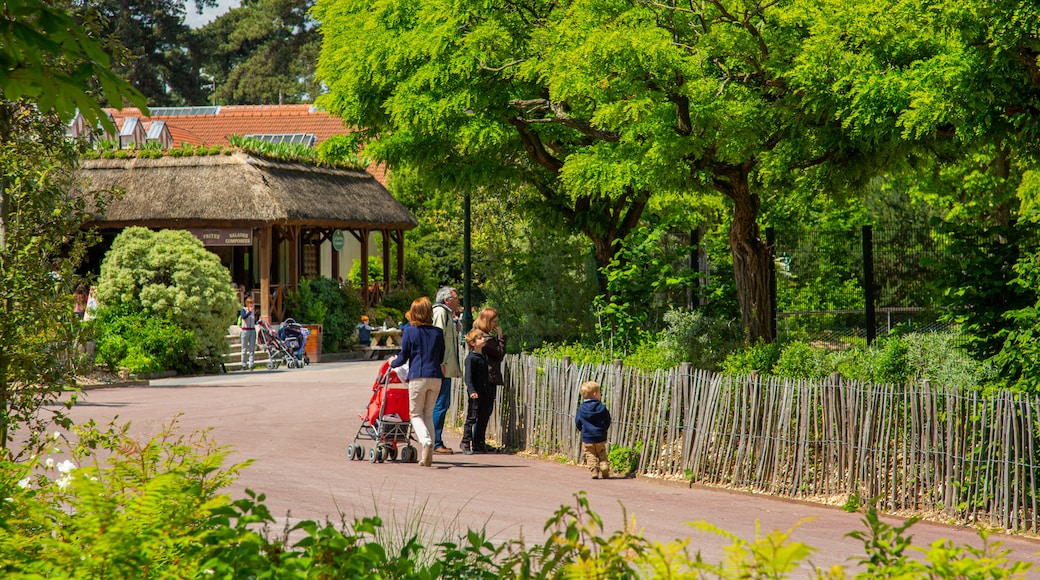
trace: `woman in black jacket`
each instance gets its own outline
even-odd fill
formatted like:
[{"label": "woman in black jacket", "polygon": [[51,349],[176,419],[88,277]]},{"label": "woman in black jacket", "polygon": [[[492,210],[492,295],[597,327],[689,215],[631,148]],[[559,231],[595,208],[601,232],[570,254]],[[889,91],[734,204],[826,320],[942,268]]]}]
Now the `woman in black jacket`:
[{"label": "woman in black jacket", "polygon": [[506,337],[498,325],[498,314],[493,308],[484,307],[474,322],[473,327],[483,332],[488,339],[483,348],[483,353],[488,360],[488,372],[491,400],[485,402],[482,408],[487,409],[486,413],[482,413],[478,416],[473,435],[473,451],[478,453],[498,451],[487,446],[485,442],[485,434],[492,410],[498,386],[504,384],[501,366],[506,350]]}]

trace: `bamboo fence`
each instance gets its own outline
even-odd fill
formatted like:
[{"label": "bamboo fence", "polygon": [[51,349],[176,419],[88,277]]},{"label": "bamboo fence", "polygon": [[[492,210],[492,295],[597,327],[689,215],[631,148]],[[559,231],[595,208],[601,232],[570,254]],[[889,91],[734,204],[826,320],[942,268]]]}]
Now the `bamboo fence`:
[{"label": "bamboo fence", "polygon": [[[599,382],[613,419],[609,445],[640,450],[638,473],[803,499],[843,503],[850,498],[875,499],[880,509],[987,525],[1012,531],[1036,532],[1040,401],[1027,395],[1007,393],[986,394],[927,385],[880,385],[844,380],[839,377],[816,381],[727,376],[682,367],[649,373],[614,365],[571,364],[560,360],[510,354],[502,364],[507,383],[500,391],[487,436],[509,447],[581,460],[580,437],[574,426],[574,413],[580,401],[578,386],[587,379]],[[461,426],[464,407],[457,388],[450,417]]]}]

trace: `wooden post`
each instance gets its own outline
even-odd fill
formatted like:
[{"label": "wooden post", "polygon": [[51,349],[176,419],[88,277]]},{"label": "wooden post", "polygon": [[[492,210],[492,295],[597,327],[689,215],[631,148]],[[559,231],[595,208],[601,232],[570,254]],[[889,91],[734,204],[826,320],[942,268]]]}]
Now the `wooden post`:
[{"label": "wooden post", "polygon": [[369,230],[361,230],[359,238],[360,244],[360,263],[361,285],[361,294],[363,306],[363,310],[367,311],[369,307],[369,273],[368,262],[369,240]]},{"label": "wooden post", "polygon": [[405,233],[403,230],[396,230],[396,237],[397,263],[398,280],[397,282],[399,287],[403,287],[405,282],[405,267],[404,269],[405,257],[404,247]]},{"label": "wooden post", "polygon": [[391,289],[391,271],[390,248],[390,230],[381,230],[382,244],[383,285],[383,295]]},{"label": "wooden post", "polygon": [[294,290],[298,288],[300,276],[300,226],[289,226],[286,228],[289,245],[288,250],[288,278],[286,286],[288,290]]},{"label": "wooden post", "polygon": [[270,279],[270,274],[273,248],[272,245],[272,231],[270,225],[266,225],[261,228],[259,245],[260,289],[260,296],[261,318],[269,324],[271,320]]}]

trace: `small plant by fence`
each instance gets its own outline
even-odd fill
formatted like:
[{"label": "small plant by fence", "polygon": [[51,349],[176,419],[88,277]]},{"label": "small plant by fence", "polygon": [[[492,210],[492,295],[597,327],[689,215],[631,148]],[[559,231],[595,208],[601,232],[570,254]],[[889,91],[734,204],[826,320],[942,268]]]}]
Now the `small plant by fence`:
[{"label": "small plant by fence", "polygon": [[525,355],[509,355],[504,362],[507,379],[487,434],[510,447],[580,459],[580,438],[574,427],[574,413],[580,401],[577,386],[590,379],[603,385],[603,399],[613,415],[610,445],[642,450],[637,473],[838,504],[854,498],[880,498],[879,507],[886,510],[909,510],[924,516],[992,526],[1014,531],[1037,532],[1037,488],[1040,483],[1040,400],[1027,395],[979,393],[924,385],[875,385],[840,380],[803,381],[727,376],[684,368],[649,373],[618,366],[573,364]]}]

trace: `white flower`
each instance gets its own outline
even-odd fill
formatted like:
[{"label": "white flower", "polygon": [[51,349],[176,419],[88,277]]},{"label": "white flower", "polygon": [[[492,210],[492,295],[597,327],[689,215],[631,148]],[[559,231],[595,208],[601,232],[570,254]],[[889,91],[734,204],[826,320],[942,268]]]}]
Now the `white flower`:
[{"label": "white flower", "polygon": [[55,482],[57,486],[60,490],[65,490],[69,484],[73,480],[72,476],[67,474],[60,478]]},{"label": "white flower", "polygon": [[67,459],[61,463],[57,467],[59,472],[65,474],[69,473],[78,467],[74,463]]},{"label": "white flower", "polygon": [[20,480],[19,480],[17,484],[20,488],[24,489],[28,489],[30,485],[30,481],[31,481],[29,477],[26,477]]},{"label": "white flower", "polygon": [[49,457],[45,460],[45,464],[47,468],[50,468],[54,467],[55,463],[53,458]]},{"label": "white flower", "polygon": [[61,437],[61,433],[59,431],[55,431],[52,436],[54,441],[58,441]]}]

